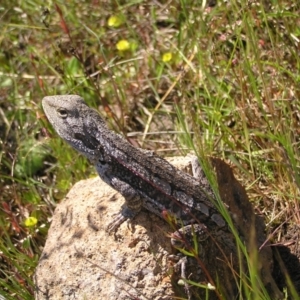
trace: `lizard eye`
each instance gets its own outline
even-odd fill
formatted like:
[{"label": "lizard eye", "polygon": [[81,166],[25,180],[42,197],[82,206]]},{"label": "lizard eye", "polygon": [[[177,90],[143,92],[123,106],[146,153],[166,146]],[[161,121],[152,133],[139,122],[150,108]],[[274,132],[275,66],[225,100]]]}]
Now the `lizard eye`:
[{"label": "lizard eye", "polygon": [[67,114],[68,116],[67,111],[67,110],[63,108],[58,108],[57,111],[60,117],[64,119],[67,118]]}]

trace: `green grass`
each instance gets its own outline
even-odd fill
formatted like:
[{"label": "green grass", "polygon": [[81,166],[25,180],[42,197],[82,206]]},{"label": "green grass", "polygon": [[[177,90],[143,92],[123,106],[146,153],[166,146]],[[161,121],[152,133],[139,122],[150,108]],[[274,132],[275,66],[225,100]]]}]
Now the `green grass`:
[{"label": "green grass", "polygon": [[[221,157],[232,164],[235,174],[246,187],[256,211],[264,215],[270,232],[286,220],[291,224],[299,222],[297,211],[299,196],[299,128],[300,64],[299,47],[300,39],[299,20],[300,8],[296,1],[237,1],[219,2],[216,7],[204,9],[193,1],[173,1],[160,4],[150,1],[103,1],[93,2],[85,1],[58,2],[45,8],[43,1],[14,1],[2,0],[0,6],[1,29],[0,34],[0,167],[1,208],[0,213],[1,234],[0,251],[0,293],[11,299],[33,299],[32,276],[46,238],[47,229],[55,206],[74,183],[94,172],[87,162],[59,139],[48,124],[41,108],[41,99],[46,95],[73,93],[83,96],[90,105],[98,109],[113,129],[124,134],[134,132],[143,133],[130,137],[145,148],[156,150],[163,155],[172,155],[195,150],[205,163],[204,156]],[[260,291],[252,290],[255,273],[254,265],[247,280],[250,287],[248,299],[269,299]],[[129,40],[132,49],[119,52],[115,45],[121,40]],[[109,27],[107,23],[110,16],[118,16],[123,23],[117,27]],[[39,221],[34,227],[26,227],[24,222],[31,215]],[[171,52],[173,58],[163,63],[163,54]],[[177,134],[162,133],[165,129],[181,132]],[[213,179],[210,169],[206,167],[207,175]],[[159,136],[153,132],[162,132]]]}]

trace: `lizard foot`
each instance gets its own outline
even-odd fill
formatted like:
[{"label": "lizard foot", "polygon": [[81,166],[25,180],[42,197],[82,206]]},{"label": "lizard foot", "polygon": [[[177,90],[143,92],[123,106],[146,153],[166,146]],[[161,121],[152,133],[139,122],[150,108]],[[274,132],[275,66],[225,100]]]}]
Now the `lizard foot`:
[{"label": "lizard foot", "polygon": [[134,212],[127,207],[126,206],[118,213],[114,214],[113,220],[107,225],[106,230],[109,234],[110,233],[117,230],[121,224],[128,220],[130,220],[134,218],[137,214],[137,212]]},{"label": "lizard foot", "polygon": [[178,284],[182,285],[183,283],[185,290],[187,297],[188,295],[188,300],[192,299],[191,298],[191,292],[190,285],[188,284],[186,275],[187,257],[185,256],[178,261],[174,267],[175,270],[178,269],[176,270],[180,269],[181,278],[183,278],[178,281]]},{"label": "lizard foot", "polygon": [[[190,269],[191,265],[194,265],[198,263],[191,257],[183,256],[181,255],[183,254],[179,254],[175,255],[170,255],[171,260],[176,261],[175,265],[174,266],[174,271],[178,274],[180,274],[180,278],[177,282],[178,285],[183,286],[188,300],[195,299],[193,296],[195,292],[194,288],[198,288],[197,287],[199,283],[195,283],[195,287],[192,282],[194,282],[193,275]],[[206,288],[211,289],[212,287],[213,286],[208,283]],[[196,271],[198,272],[202,273],[202,269],[200,269]],[[189,276],[186,275],[189,274]],[[205,288],[205,286],[202,287]],[[191,278],[189,277],[192,276]]]}]

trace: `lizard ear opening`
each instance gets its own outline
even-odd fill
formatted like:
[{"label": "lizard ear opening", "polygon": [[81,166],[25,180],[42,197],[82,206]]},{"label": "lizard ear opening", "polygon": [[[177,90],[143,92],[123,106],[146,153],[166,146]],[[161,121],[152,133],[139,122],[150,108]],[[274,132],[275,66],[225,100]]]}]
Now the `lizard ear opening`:
[{"label": "lizard ear opening", "polygon": [[66,109],[64,108],[58,108],[57,111],[59,116],[64,119],[67,118],[68,114]]}]

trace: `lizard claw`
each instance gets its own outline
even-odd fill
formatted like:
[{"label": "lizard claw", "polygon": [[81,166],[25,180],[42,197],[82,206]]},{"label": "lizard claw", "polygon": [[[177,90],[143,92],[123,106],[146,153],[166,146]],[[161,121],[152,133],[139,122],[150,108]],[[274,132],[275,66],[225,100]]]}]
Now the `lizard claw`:
[{"label": "lizard claw", "polygon": [[123,215],[121,214],[123,213],[118,213],[108,225],[106,228],[106,230],[109,234],[110,233],[117,230],[120,225],[128,219],[129,218],[127,218]]}]

